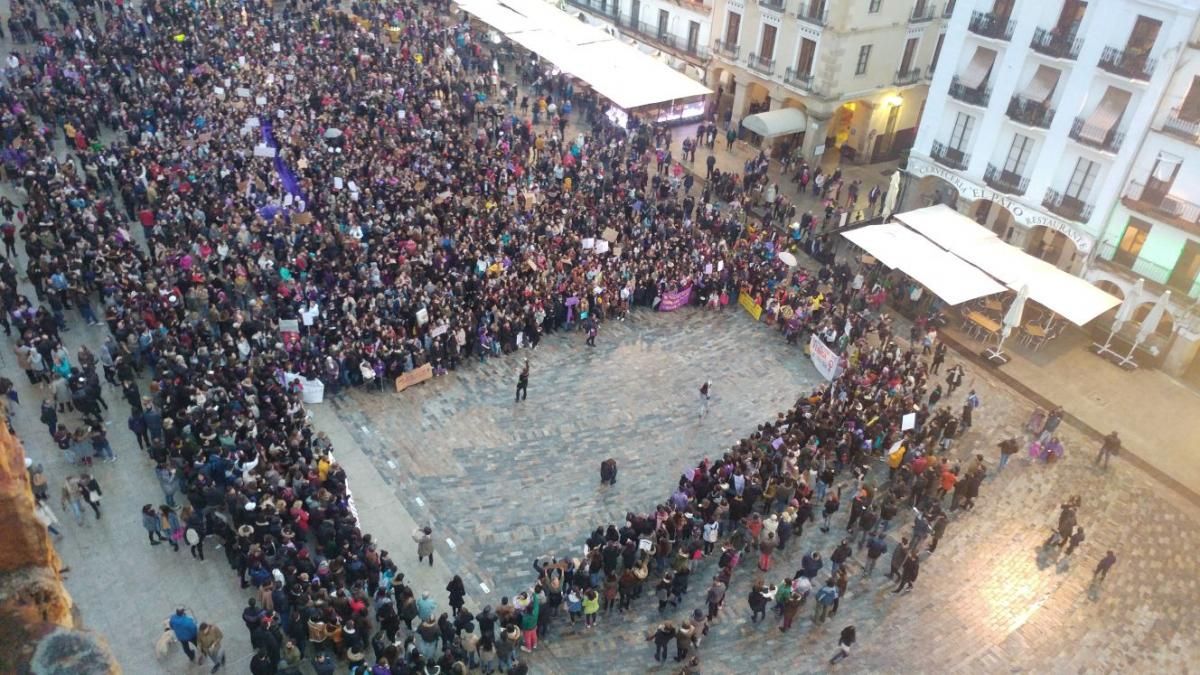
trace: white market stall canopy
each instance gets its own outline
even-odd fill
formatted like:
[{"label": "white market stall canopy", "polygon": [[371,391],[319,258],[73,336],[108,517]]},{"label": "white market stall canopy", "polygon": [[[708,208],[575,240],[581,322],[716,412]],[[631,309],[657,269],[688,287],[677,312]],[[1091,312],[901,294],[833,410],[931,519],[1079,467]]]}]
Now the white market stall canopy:
[{"label": "white market stall canopy", "polygon": [[687,100],[713,93],[706,86],[601,30],[585,23],[541,0],[455,0],[460,8],[522,47],[553,63],[557,68],[577,78],[622,109],[628,110],[655,104]]},{"label": "white market stall canopy", "polygon": [[804,111],[794,108],[782,108],[747,116],[741,123],[744,128],[765,138],[794,133],[806,130],[808,120]]},{"label": "white market stall canopy", "polygon": [[1007,244],[988,229],[945,205],[936,205],[895,215],[896,220],[967,263],[1014,290],[1029,285],[1029,298],[1078,325],[1083,325],[1119,304],[1120,300],[1082,279]]},{"label": "white market stall canopy", "polygon": [[919,234],[897,223],[890,223],[846,231],[844,236],[891,268],[899,269],[951,305],[957,305],[981,297],[1006,291],[1005,287],[983,272],[950,253],[940,248]]}]

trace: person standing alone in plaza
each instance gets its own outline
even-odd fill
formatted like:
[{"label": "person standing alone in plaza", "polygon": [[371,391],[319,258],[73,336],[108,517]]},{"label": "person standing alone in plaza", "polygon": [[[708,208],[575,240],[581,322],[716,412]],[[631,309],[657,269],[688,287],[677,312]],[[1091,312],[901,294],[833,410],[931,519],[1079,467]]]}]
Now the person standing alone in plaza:
[{"label": "person standing alone in plaza", "polygon": [[1104,438],[1094,464],[1101,465],[1107,470],[1110,456],[1119,454],[1121,443],[1117,432],[1113,431]]},{"label": "person standing alone in plaza", "polygon": [[1108,550],[1104,558],[1100,560],[1095,569],[1092,580],[1094,584],[1098,584],[1104,581],[1109,571],[1116,562],[1117,558],[1112,550]]},{"label": "person standing alone in plaza", "polygon": [[413,541],[417,543],[418,564],[427,557],[429,560],[429,565],[433,567],[433,547],[432,528],[429,526],[415,530],[412,536]]},{"label": "person standing alone in plaza", "polygon": [[844,628],[841,632],[839,639],[837,648],[838,650],[829,662],[832,665],[849,656],[850,652],[850,648],[856,641],[856,628],[852,625]]},{"label": "person standing alone in plaza", "polygon": [[707,414],[710,397],[711,382],[706,380],[699,389],[699,413],[698,417],[701,419]]},{"label": "person standing alone in plaza", "polygon": [[529,361],[527,358],[519,375],[516,391],[515,401],[524,401],[527,397],[527,392],[530,367]]}]

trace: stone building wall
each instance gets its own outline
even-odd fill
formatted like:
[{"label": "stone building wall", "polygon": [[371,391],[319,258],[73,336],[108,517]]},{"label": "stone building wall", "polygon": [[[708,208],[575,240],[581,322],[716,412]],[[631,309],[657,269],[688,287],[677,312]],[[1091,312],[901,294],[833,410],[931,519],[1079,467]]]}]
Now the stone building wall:
[{"label": "stone building wall", "polygon": [[23,446],[2,421],[3,408],[0,403],[0,558],[0,673],[52,673],[65,672],[87,675],[121,672],[102,637],[81,627],[78,613],[63,583],[61,562],[46,529],[35,517],[33,499]]}]

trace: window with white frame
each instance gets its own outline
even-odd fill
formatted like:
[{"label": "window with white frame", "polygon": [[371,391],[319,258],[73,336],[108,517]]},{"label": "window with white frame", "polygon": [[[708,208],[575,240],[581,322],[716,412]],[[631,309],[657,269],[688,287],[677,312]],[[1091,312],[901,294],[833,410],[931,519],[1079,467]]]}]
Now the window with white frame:
[{"label": "window with white frame", "polygon": [[969,141],[974,121],[973,117],[963,112],[958,112],[950,138],[948,147],[961,151]]},{"label": "window with white frame", "polygon": [[1004,170],[1007,174],[1024,177],[1027,164],[1033,149],[1033,139],[1029,137],[1018,134],[1014,134],[1014,138],[1004,165]]}]

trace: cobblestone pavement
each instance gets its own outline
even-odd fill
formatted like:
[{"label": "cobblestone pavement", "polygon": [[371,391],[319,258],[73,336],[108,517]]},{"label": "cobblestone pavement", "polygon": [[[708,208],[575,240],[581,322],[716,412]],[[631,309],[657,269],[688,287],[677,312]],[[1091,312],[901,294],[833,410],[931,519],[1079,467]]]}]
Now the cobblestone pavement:
[{"label": "cobblestone pavement", "polygon": [[[338,404],[338,413],[417,518],[430,520],[455,546],[439,545],[454,572],[469,572],[493,590],[483,603],[520,589],[532,579],[530,561],[537,554],[578,550],[590,529],[665,498],[684,464],[715,453],[788,404],[817,377],[797,349],[737,311],[718,315],[687,310],[668,317],[639,311],[628,324],[605,324],[594,351],[577,335],[549,338],[530,356],[533,364],[529,402],[514,406],[510,398],[521,358],[493,359],[396,396],[360,395]],[[926,556],[914,591],[895,596],[881,569],[869,580],[855,574],[837,617],[815,626],[806,611],[787,635],[770,622],[751,625],[745,598],[756,570],[744,562],[734,579],[725,608],[700,650],[705,672],[824,672],[842,626],[856,624],[860,641],[840,670],[944,672],[1187,672],[1200,658],[1196,632],[1200,603],[1193,554],[1200,542],[1200,511],[1120,461],[1104,472],[1091,465],[1092,451],[1073,430],[1066,430],[1067,457],[1055,466],[1031,465],[1020,456],[986,481],[975,512],[956,514],[937,552]],[[603,617],[599,627],[583,636],[562,625],[531,661],[538,672],[668,672],[655,665],[645,635],[660,619],[651,600],[641,599],[630,617]],[[994,468],[997,439],[1018,433],[1030,405],[980,373],[969,373],[968,382],[984,399],[975,426],[951,452],[966,459],[980,452]],[[1089,538],[1069,560],[1053,561],[1037,551],[1057,516],[1057,504],[1073,493],[1084,497],[1079,519]],[[791,575],[804,551],[818,549],[827,557],[841,535],[810,527],[778,557],[771,577]],[[665,615],[677,622],[701,602],[713,568],[706,562],[694,576],[684,606]],[[714,380],[717,397],[710,417],[697,424],[696,388],[705,376]],[[608,455],[617,457],[622,470],[615,490],[598,489],[598,462]],[[1103,587],[1091,587],[1091,570],[1109,547],[1120,559]],[[893,542],[909,528],[893,529]]]},{"label": "cobblestone pavement", "polygon": [[[582,537],[596,524],[622,519],[628,509],[652,509],[685,465],[745,437],[762,419],[762,411],[784,409],[820,378],[800,349],[745,318],[739,309],[715,313],[686,310],[670,314],[636,311],[628,321],[603,324],[595,348],[587,347],[582,333],[550,335],[536,349],[464,367],[445,378],[389,396],[359,393],[338,404],[338,415],[385,475],[393,476],[397,497],[419,521],[422,513],[455,546],[445,550],[475,576],[471,589],[482,582],[499,594],[522,588],[536,580],[530,562],[537,554],[581,554]],[[519,404],[512,399],[523,357],[531,359],[529,399]],[[617,459],[620,474],[615,487],[599,487],[599,463],[609,456]],[[714,397],[707,416],[699,420],[698,389],[706,378],[713,382]]]}]

